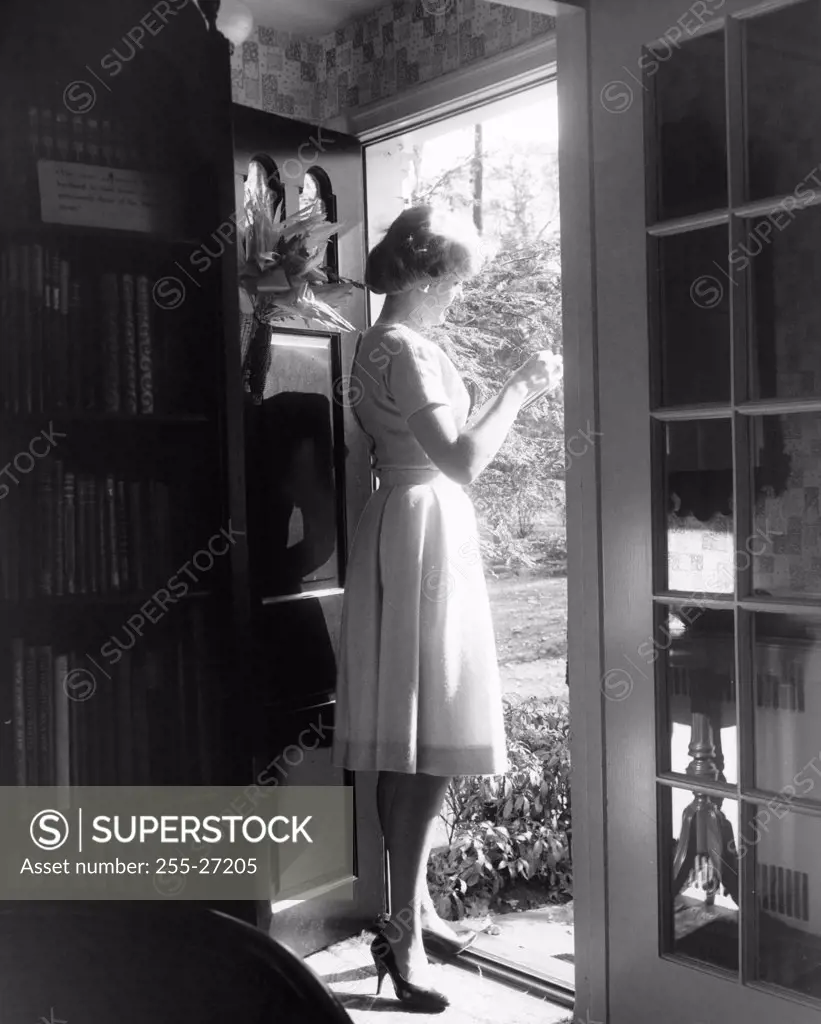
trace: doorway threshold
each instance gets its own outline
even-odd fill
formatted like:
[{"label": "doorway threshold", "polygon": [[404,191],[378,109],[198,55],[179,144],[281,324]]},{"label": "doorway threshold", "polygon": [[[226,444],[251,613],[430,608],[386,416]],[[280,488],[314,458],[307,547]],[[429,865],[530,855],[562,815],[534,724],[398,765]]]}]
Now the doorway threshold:
[{"label": "doorway threshold", "polygon": [[[540,990],[540,983],[531,978],[526,989],[522,980],[508,976],[483,958],[465,952],[457,964],[431,964],[431,984],[448,996],[452,1005],[436,1017],[445,1024],[498,1024],[501,1018],[508,1024],[569,1024],[572,1020],[572,1003],[559,1004]],[[419,1013],[405,1010],[394,998],[390,980],[386,978],[381,996],[376,996],[376,973],[369,952],[372,933],[365,932],[358,936],[345,940],[307,958],[306,962],[333,990],[355,1024],[370,1022],[385,1024],[418,1024]],[[500,1016],[499,1006],[504,1006],[504,1013]]]},{"label": "doorway threshold", "polygon": [[555,973],[548,974],[537,968],[524,966],[520,963],[495,953],[490,953],[480,949],[472,948],[460,955],[455,966],[487,977],[506,985],[572,1009],[575,1001],[573,978],[573,967],[562,972],[562,967],[567,968],[567,963],[557,963]]},{"label": "doorway threshold", "polygon": [[487,918],[491,926],[478,932],[475,943],[470,947],[470,953],[485,960],[500,964],[507,970],[564,994],[572,1006],[575,986],[573,902],[561,904],[549,904],[542,907],[507,913],[493,913]]}]

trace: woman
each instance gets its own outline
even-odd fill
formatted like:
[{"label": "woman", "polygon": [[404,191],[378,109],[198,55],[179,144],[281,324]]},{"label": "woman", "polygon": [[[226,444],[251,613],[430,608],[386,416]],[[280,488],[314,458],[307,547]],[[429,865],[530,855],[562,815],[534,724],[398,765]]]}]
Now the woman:
[{"label": "woman", "polygon": [[370,437],[378,486],[361,516],[348,564],[339,659],[334,762],[352,771],[378,771],[377,800],[389,860],[391,923],[371,946],[380,985],[389,972],[398,997],[420,1010],[439,1011],[449,1004],[445,996],[425,986],[426,959],[423,941],[462,949],[451,927],[435,913],[425,879],[434,825],[452,776],[503,774],[508,767],[495,645],[473,507],[463,487],[475,480],[497,453],[523,406],[549,389],[554,356],[544,351],[528,360],[466,426],[471,402],[460,376],[442,349],[423,335],[425,328],[440,323],[464,281],[478,269],[475,239],[465,240],[439,222],[429,206],[405,209],[367,258],[366,285],[386,298],[378,320],[361,336],[353,366],[350,392],[360,426]]}]

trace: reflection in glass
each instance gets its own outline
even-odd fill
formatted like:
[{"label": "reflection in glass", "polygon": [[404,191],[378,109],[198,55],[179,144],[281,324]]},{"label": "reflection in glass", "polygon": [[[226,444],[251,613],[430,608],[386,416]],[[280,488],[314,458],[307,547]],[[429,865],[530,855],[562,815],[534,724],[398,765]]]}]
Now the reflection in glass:
[{"label": "reflection in glass", "polygon": [[[299,198],[300,210],[307,210],[316,204],[315,212],[325,220],[329,220],[328,205],[330,186],[327,177],[324,173],[308,171],[304,177],[304,183],[300,191]],[[335,236],[323,245],[317,254],[321,253],[321,265],[322,269],[330,268],[332,272],[338,271],[336,252]]]},{"label": "reflection in glass", "polygon": [[724,32],[714,32],[675,48],[662,42],[645,57],[647,69],[655,68],[659,154],[659,220],[727,207],[727,174],[724,94],[725,90]]},{"label": "reflection in glass", "polygon": [[250,502],[253,506],[254,525],[250,537],[254,573],[264,596],[294,594],[304,590],[339,585],[338,517],[334,459],[331,340],[326,336],[292,334],[270,331],[271,353],[262,404],[248,411],[253,423],[248,464]]},{"label": "reflection in glass", "polygon": [[771,596],[803,598],[821,596],[821,540],[819,536],[819,488],[821,484],[821,413],[754,418],[751,425],[758,487],[755,508],[753,559],[753,586],[756,593]]},{"label": "reflection in glass", "polygon": [[300,209],[305,209],[311,206],[316,202],[321,200],[319,185],[316,177],[312,173],[307,172],[304,177],[304,182],[300,192],[300,196],[299,201],[300,205]]},{"label": "reflection in glass", "polygon": [[694,607],[663,609],[663,621],[659,623],[654,650],[663,652],[663,676],[666,680],[671,771],[716,782],[737,783],[737,730],[734,676],[734,629],[732,612]]},{"label": "reflection in glass", "polygon": [[677,422],[666,425],[664,469],[667,522],[667,589],[695,595],[732,594],[734,589],[732,433],[730,420],[705,420],[696,422]]},{"label": "reflection in glass", "polygon": [[821,750],[821,619],[798,615],[757,614],[754,619],[753,680],[755,716],[755,778],[757,788],[792,797],[797,796],[821,801],[821,767],[816,771],[816,760]]},{"label": "reflection in glass", "polygon": [[817,60],[821,49],[821,7],[814,0],[785,6],[782,10],[742,21],[745,34],[745,71],[748,97],[746,121],[748,136],[749,200],[795,193],[803,187],[820,187],[812,175],[821,162],[821,112],[817,100],[821,87],[821,63]]},{"label": "reflection in glass", "polygon": [[742,853],[755,858],[758,929],[755,972],[758,979],[821,1000],[821,877],[818,854],[821,843],[821,820],[789,810],[762,805],[757,808],[749,829],[745,829],[739,847]]},{"label": "reflection in glass", "polygon": [[731,374],[728,263],[728,234],[726,226],[659,238],[659,281],[661,400],[663,406],[703,403],[729,403]]},{"label": "reflection in glass", "polygon": [[285,213],[284,203],[285,193],[276,164],[270,161],[265,164],[260,160],[252,159],[249,163],[248,174],[245,180],[244,193],[246,208],[250,206],[256,206],[272,220],[277,220],[277,209],[279,219],[284,219]]},{"label": "reflection in glass", "polygon": [[661,821],[670,822],[671,830],[668,851],[662,870],[666,879],[662,888],[672,906],[671,932],[665,938],[666,951],[733,972],[738,970],[739,909],[738,904],[738,860],[735,850],[735,838],[738,833],[738,803],[731,799],[720,799],[679,789],[663,787],[661,792],[662,806]]},{"label": "reflection in glass", "polygon": [[752,331],[751,344],[753,396],[763,398],[821,397],[821,346],[817,343],[821,330],[821,301],[817,284],[821,273],[821,254],[817,242],[821,228],[821,207],[798,209],[792,217],[785,214],[745,221],[746,232],[744,240],[732,257],[737,270],[750,266],[752,282]]}]

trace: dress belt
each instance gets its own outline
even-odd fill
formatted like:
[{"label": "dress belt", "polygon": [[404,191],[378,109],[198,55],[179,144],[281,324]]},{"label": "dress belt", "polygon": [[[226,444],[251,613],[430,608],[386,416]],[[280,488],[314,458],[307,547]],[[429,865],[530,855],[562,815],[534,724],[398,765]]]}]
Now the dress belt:
[{"label": "dress belt", "polygon": [[381,485],[385,487],[406,485],[429,484],[444,476],[438,469],[421,467],[415,468],[387,468],[377,469],[376,473]]}]

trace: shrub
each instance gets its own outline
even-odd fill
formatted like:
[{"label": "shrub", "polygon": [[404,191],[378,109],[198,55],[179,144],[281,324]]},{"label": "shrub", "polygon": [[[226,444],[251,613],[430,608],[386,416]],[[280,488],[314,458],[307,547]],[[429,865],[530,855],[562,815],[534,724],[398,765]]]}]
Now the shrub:
[{"label": "shrub", "polygon": [[492,907],[500,902],[506,889],[516,883],[525,883],[541,892],[551,901],[564,901],[572,895],[570,796],[569,718],[566,704],[558,699],[533,697],[523,700],[506,699],[504,712],[510,770],[506,776],[456,778],[449,787],[443,816],[449,829],[449,846],[433,853],[428,868],[428,881],[440,915],[447,918],[463,918],[473,905],[485,903]]}]

